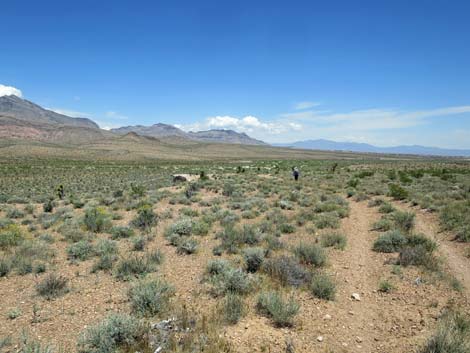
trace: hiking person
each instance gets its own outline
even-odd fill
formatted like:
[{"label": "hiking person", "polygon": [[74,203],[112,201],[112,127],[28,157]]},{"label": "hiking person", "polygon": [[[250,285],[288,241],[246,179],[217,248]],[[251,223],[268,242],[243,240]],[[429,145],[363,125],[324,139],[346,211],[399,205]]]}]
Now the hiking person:
[{"label": "hiking person", "polygon": [[295,180],[295,181],[299,181],[298,180],[300,173],[298,168],[296,167],[292,167],[292,173]]}]

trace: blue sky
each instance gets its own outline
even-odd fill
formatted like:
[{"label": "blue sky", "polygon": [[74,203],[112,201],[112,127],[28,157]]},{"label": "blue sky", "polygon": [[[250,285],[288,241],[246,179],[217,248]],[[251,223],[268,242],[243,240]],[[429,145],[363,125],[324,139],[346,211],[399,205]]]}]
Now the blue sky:
[{"label": "blue sky", "polygon": [[270,142],[289,142],[297,140],[324,138],[345,141],[369,142],[378,145],[419,144],[470,149],[470,2],[466,1],[223,1],[88,1],[30,1],[6,1],[1,5],[0,22],[3,29],[0,50],[0,92],[11,92],[10,86],[20,90],[23,97],[46,107],[73,115],[90,117],[104,127],[163,122],[180,126],[185,129],[231,128]]}]

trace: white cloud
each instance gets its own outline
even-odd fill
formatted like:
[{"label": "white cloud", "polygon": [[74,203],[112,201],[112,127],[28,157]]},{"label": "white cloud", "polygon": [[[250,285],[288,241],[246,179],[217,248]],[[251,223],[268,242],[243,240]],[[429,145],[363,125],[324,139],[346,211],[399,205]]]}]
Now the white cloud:
[{"label": "white cloud", "polygon": [[298,102],[294,105],[294,109],[297,110],[302,110],[307,109],[320,105],[320,103],[316,102],[306,101],[302,101],[304,102]]},{"label": "white cloud", "polygon": [[272,121],[263,121],[254,116],[249,115],[241,118],[229,116],[220,116],[208,117],[204,122],[197,122],[187,125],[174,125],[186,131],[198,131],[210,129],[232,129],[239,132],[243,132],[251,134],[256,137],[257,136],[276,135],[292,130],[298,130],[302,128],[300,123],[280,120]]},{"label": "white cloud", "polygon": [[11,86],[7,86],[0,84],[0,97],[3,96],[14,95],[20,97],[22,97],[22,93],[21,90]]}]

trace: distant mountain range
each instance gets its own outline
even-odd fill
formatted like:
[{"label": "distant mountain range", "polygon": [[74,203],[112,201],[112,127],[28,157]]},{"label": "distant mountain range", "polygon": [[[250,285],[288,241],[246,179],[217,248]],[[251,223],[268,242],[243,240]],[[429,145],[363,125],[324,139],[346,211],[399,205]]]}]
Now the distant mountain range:
[{"label": "distant mountain range", "polygon": [[191,132],[186,132],[172,125],[159,123],[149,126],[135,125],[137,126],[129,126],[112,129],[110,131],[117,134],[122,135],[132,132],[137,133],[138,135],[157,138],[166,137],[178,137],[202,142],[225,143],[255,145],[267,145],[263,141],[257,140],[244,133],[240,133],[232,130],[228,130],[214,129],[205,131]]},{"label": "distant mountain range", "polygon": [[0,138],[12,138],[57,143],[87,143],[116,138],[128,135],[128,140],[134,140],[140,136],[153,138],[152,140],[146,139],[139,139],[144,142],[157,141],[154,139],[172,139],[176,138],[198,142],[226,143],[233,144],[266,145],[264,142],[254,139],[243,133],[239,133],[232,130],[212,130],[187,133],[171,125],[159,123],[151,126],[144,126],[138,125],[119,128],[108,131],[99,128],[97,124],[88,118],[75,118],[60,114],[43,108],[38,105],[14,95],[8,96],[0,96]]},{"label": "distant mountain range", "polygon": [[319,139],[315,140],[308,140],[289,143],[284,143],[272,144],[279,147],[289,147],[303,149],[334,151],[344,151],[366,153],[399,154],[407,154],[431,156],[453,156],[470,157],[470,150],[458,149],[446,149],[434,147],[429,147],[417,145],[408,145],[388,147],[379,147],[364,143],[346,142],[337,142],[329,140]]}]

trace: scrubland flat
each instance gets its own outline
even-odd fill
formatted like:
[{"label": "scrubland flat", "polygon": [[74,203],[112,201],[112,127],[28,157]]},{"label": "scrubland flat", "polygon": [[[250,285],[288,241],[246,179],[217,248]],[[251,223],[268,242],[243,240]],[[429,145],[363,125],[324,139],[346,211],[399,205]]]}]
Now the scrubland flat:
[{"label": "scrubland flat", "polygon": [[[470,227],[470,164],[458,159],[375,160],[353,154],[359,159],[328,160],[164,161],[107,161],[6,158],[0,164],[0,350],[7,352],[297,352],[469,352],[470,332]],[[295,164],[300,170],[300,179],[295,182],[290,171]]]}]

